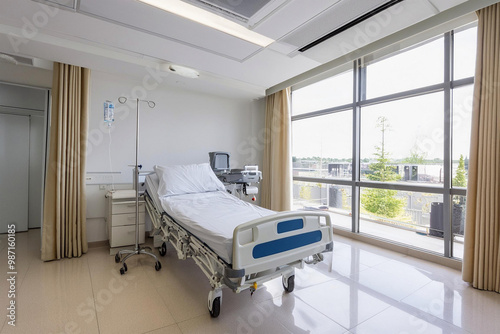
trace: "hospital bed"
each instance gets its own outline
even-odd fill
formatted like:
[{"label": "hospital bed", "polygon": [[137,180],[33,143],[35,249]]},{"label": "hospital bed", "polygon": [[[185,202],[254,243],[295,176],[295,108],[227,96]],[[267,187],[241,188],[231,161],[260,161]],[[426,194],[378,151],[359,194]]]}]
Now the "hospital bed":
[{"label": "hospital bed", "polygon": [[227,287],[237,293],[249,289],[252,293],[265,282],[281,276],[284,290],[290,293],[294,288],[295,268],[303,268],[304,263],[314,264],[323,260],[322,253],[333,251],[333,234],[330,216],[323,212],[276,212],[262,208],[246,202],[226,192],[223,184],[218,180],[208,164],[164,167],[155,166],[156,172],[146,176],[145,202],[147,211],[153,224],[154,234],[161,238],[160,256],[164,256],[167,251],[167,240],[171,244],[180,259],[192,258],[209,280],[212,288],[208,295],[208,308],[212,317],[219,316],[222,297],[222,288]]}]

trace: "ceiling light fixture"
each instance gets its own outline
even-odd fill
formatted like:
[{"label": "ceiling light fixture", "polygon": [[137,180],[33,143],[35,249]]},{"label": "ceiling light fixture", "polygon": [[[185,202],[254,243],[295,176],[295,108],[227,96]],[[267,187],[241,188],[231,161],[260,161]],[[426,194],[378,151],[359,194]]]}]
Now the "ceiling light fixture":
[{"label": "ceiling light fixture", "polygon": [[184,77],[191,78],[198,78],[200,74],[196,70],[189,68],[173,64],[168,66],[169,71]]},{"label": "ceiling light fixture", "polygon": [[275,41],[274,40],[263,35],[257,33],[232,21],[205,10],[179,0],[137,0],[139,1],[177,15],[223,32],[257,45],[264,47],[266,47]]},{"label": "ceiling light fixture", "polygon": [[18,65],[18,61],[13,57],[9,55],[1,53],[0,54],[0,61],[10,63],[16,65]]}]

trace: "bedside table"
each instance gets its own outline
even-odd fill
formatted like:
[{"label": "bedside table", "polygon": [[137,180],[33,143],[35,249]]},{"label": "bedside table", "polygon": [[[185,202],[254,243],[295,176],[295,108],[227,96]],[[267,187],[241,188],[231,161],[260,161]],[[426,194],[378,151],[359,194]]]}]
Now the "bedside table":
[{"label": "bedside table", "polygon": [[[133,245],[135,245],[135,209],[136,205],[135,200],[135,190],[115,190],[117,191],[107,193],[108,206],[107,223],[110,247],[112,248]],[[141,196],[139,199],[139,211],[138,215],[139,223],[139,244],[145,243],[145,202]]]}]

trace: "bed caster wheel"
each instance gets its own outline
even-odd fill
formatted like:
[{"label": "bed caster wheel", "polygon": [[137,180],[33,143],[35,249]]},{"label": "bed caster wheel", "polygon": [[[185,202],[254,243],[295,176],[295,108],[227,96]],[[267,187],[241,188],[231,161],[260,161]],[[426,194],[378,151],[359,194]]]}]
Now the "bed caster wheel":
[{"label": "bed caster wheel", "polygon": [[221,288],[214,288],[216,289],[210,291],[208,295],[208,307],[211,317],[215,318],[219,316],[222,299],[222,292]]},{"label": "bed caster wheel", "polygon": [[292,275],[287,278],[284,276],[283,275],[282,282],[284,290],[288,293],[292,292],[294,289],[294,275]]},{"label": "bed caster wheel", "polygon": [[216,297],[213,302],[212,304],[212,308],[213,309],[209,310],[211,317],[216,318],[219,316],[220,312],[220,297]]},{"label": "bed caster wheel", "polygon": [[164,241],[159,249],[159,253],[161,256],[165,256],[167,251],[167,246],[165,242]]},{"label": "bed caster wheel", "polygon": [[119,263],[121,259],[120,258],[119,254],[117,253],[115,256],[115,263]]},{"label": "bed caster wheel", "polygon": [[121,275],[124,275],[126,271],[125,270],[123,267],[121,269],[120,267],[120,271],[119,269]]},{"label": "bed caster wheel", "polygon": [[155,270],[158,271],[161,269],[161,264],[158,260],[155,264]]}]

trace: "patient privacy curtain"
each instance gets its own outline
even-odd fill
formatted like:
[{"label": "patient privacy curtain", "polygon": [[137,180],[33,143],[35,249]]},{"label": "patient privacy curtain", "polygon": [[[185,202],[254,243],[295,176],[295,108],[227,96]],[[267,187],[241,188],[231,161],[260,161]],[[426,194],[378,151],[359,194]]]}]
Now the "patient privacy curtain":
[{"label": "patient privacy curtain", "polygon": [[471,147],[469,165],[469,173],[467,193],[466,223],[463,268],[463,279],[471,283],[473,287],[480,289],[500,292],[500,163],[500,15],[500,4],[496,4],[478,11],[478,42],[474,91],[474,98],[472,120]]},{"label": "patient privacy curtain", "polygon": [[291,132],[290,103],[290,88],[286,89],[271,95],[266,98],[266,110],[265,123],[266,137],[264,150],[262,192],[261,205],[266,208],[277,211],[286,211],[291,209],[292,183]]},{"label": "patient privacy curtain", "polygon": [[53,79],[50,138],[49,159],[46,180],[44,203],[44,217],[42,231],[42,260],[47,261],[64,258],[78,257],[87,252],[85,178],[86,147],[88,124],[88,107],[90,70],[75,66],[65,64],[55,63]]}]

